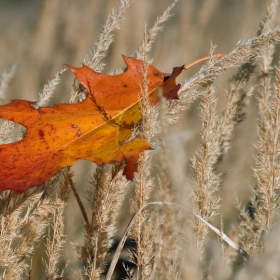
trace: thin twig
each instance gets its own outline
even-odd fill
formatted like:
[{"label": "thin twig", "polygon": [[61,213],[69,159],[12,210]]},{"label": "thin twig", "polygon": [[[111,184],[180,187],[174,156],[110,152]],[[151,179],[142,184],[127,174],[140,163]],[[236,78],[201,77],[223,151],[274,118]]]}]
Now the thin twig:
[{"label": "thin twig", "polygon": [[229,237],[219,230],[206,221],[198,215],[186,208],[178,204],[169,202],[163,202],[160,201],[156,202],[150,202],[145,204],[141,206],[138,210],[132,217],[123,235],[122,239],[121,239],[115,252],[109,268],[106,276],[105,280],[110,280],[113,274],[116,265],[128,235],[129,234],[134,222],[138,216],[141,211],[145,208],[150,205],[170,205],[179,207],[185,209],[190,212],[203,222],[218,235],[229,245],[245,258],[249,259],[250,257],[248,253],[238,245],[232,241]]},{"label": "thin twig", "polygon": [[85,209],[83,204],[76,190],[75,185],[72,179],[73,178],[69,178],[69,182],[72,190],[79,206],[81,211],[86,224],[86,226],[87,230],[90,226],[90,225]]}]

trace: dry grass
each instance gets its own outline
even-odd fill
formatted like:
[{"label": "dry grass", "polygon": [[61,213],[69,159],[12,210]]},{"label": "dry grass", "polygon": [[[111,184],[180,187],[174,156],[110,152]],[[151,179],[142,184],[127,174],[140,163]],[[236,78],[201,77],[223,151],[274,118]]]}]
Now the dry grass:
[{"label": "dry grass", "polygon": [[[6,11],[6,16],[0,17],[2,37],[0,48],[2,75],[0,79],[0,101],[5,104],[12,98],[35,99],[37,106],[44,106],[63,101],[73,103],[84,100],[86,93],[68,73],[63,64],[77,65],[83,62],[97,71],[123,72],[119,53],[129,54],[154,65],[163,71],[171,72],[171,68],[202,56],[209,50],[210,58],[199,70],[196,66],[189,71],[190,78],[184,81],[179,92],[180,100],[165,101],[162,97],[157,107],[150,106],[147,97],[148,78],[143,68],[142,108],[143,118],[134,130],[132,136],[145,138],[156,150],[142,153],[138,162],[138,171],[133,182],[128,181],[122,174],[124,163],[115,163],[97,167],[93,164],[79,164],[63,169],[42,187],[34,187],[21,194],[6,190],[0,193],[0,279],[224,279],[276,279],[280,278],[278,238],[279,234],[280,138],[280,79],[279,48],[280,34],[278,1],[224,1],[220,0],[198,1],[153,1],[123,0],[116,5],[115,1],[58,1],[38,1],[31,11],[21,5],[18,10],[37,15],[29,18],[27,29],[19,16],[12,26],[5,29],[13,4],[0,4],[0,10]],[[12,142],[24,137],[24,131],[14,123],[3,120],[0,125],[0,144]],[[235,250],[226,242],[226,237],[220,238],[210,232],[207,222],[219,227],[237,244]],[[123,236],[121,243],[128,249],[118,257],[117,241]],[[113,275],[106,275],[109,265],[119,260]],[[220,59],[211,55],[217,51],[229,54]],[[238,199],[238,207],[234,208],[235,195]],[[19,65],[19,70],[13,63],[14,57]],[[25,39],[26,44],[21,44],[20,35]],[[215,49],[210,40],[219,45]],[[52,74],[54,79],[46,82]],[[156,6],[160,10],[155,16]]]}]

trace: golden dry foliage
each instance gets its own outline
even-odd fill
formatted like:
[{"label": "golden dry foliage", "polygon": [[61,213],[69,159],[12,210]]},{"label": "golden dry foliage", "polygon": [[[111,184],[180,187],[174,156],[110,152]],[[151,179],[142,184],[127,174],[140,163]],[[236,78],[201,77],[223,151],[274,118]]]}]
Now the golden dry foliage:
[{"label": "golden dry foliage", "polygon": [[[171,73],[171,67],[204,56],[208,47],[211,58],[200,67],[189,70],[189,78],[181,83],[178,100],[166,100],[160,91],[157,107],[149,104],[147,70],[143,66],[141,81],[141,121],[134,128],[129,139],[144,138],[155,150],[141,153],[138,163],[138,170],[132,183],[123,176],[124,162],[96,166],[92,164],[76,165],[62,169],[43,186],[31,188],[21,194],[10,191],[0,192],[0,279],[218,279],[276,279],[280,278],[278,237],[280,232],[279,209],[280,160],[280,79],[279,48],[280,34],[278,1],[234,1],[212,0],[207,1],[135,0],[106,1],[38,0],[29,12],[24,5],[18,8],[37,16],[30,17],[28,29],[15,15],[13,25],[4,28],[14,4],[0,3],[0,11],[6,11],[6,16],[0,17],[2,36],[0,50],[2,75],[0,79],[0,100],[3,105],[13,98],[36,99],[36,106],[48,106],[58,102],[76,103],[85,100],[87,93],[63,66],[64,62],[75,65],[83,63],[98,72],[110,69],[111,73],[122,73],[124,69],[111,70],[122,64],[118,59],[120,52],[150,63]],[[25,136],[25,130],[12,122],[3,120],[0,124],[0,144],[15,142]],[[223,57],[212,56],[217,52],[228,53]],[[21,43],[19,36],[24,36],[26,44]],[[62,92],[68,92],[69,96],[60,96]],[[12,64],[15,57],[19,66]],[[51,74],[54,79],[45,82]],[[214,48],[210,39],[219,46]],[[257,18],[261,21],[257,29]],[[18,55],[20,49],[23,55]]]}]

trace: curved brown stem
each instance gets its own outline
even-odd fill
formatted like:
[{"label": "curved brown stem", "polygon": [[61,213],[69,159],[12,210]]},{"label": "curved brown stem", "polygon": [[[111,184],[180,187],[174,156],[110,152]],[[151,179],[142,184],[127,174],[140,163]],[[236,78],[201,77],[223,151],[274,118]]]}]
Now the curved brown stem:
[{"label": "curved brown stem", "polygon": [[86,226],[87,230],[90,226],[90,225],[85,209],[83,204],[79,196],[79,195],[76,190],[75,185],[72,179],[73,178],[69,178],[69,182],[72,190],[76,199],[78,204],[81,211],[86,224]]}]

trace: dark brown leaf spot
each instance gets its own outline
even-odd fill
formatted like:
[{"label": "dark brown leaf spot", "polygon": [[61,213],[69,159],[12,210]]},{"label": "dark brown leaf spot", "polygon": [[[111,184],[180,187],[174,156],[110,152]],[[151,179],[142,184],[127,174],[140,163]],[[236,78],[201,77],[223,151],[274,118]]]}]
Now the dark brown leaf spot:
[{"label": "dark brown leaf spot", "polygon": [[43,130],[39,130],[39,137],[42,138],[44,137],[44,131]]}]

